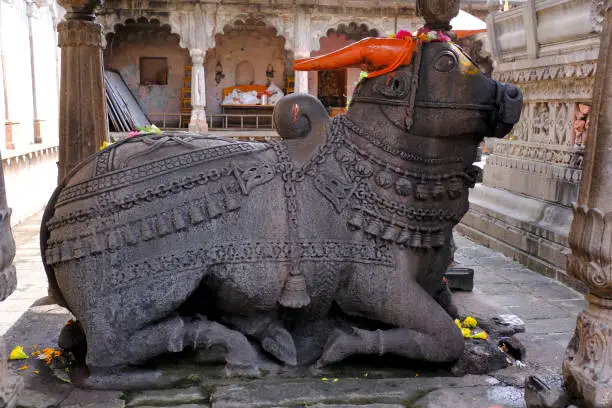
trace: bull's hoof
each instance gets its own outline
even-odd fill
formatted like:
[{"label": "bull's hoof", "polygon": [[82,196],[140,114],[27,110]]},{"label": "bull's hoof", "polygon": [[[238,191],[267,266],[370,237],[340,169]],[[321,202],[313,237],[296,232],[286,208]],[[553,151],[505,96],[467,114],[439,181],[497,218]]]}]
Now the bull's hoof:
[{"label": "bull's hoof", "polygon": [[297,366],[297,351],[292,336],[285,329],[277,328],[275,332],[261,341],[261,345],[263,349],[279,360],[288,365],[293,366]]},{"label": "bull's hoof", "polygon": [[318,368],[341,361],[352,355],[364,353],[366,351],[364,340],[359,336],[358,329],[354,329],[354,332],[350,334],[337,330],[331,335],[326,344],[321,358],[317,361],[316,366]]}]

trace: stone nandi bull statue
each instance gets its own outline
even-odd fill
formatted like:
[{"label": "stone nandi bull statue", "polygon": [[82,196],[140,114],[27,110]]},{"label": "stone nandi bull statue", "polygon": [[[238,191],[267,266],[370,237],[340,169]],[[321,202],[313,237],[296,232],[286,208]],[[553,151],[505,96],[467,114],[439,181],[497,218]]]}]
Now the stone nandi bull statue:
[{"label": "stone nandi bull statue", "polygon": [[[468,209],[468,189],[476,182],[477,170],[472,164],[479,143],[487,136],[504,137],[518,119],[523,97],[516,87],[499,83],[482,75],[460,48],[449,42],[423,42],[411,37],[402,39],[366,39],[328,55],[296,62],[295,70],[336,69],[364,64],[371,73],[357,85],[347,113],[330,119],[319,101],[301,93],[283,98],[274,110],[274,124],[284,140],[270,143],[251,143],[183,133],[142,135],[119,142],[90,157],[68,176],[50,199],[42,225],[42,250],[52,292],[77,318],[86,342],[86,361],[93,387],[98,379],[167,352],[218,346],[230,372],[258,374],[256,343],[271,356],[288,365],[330,364],[356,354],[392,354],[433,362],[451,362],[461,355],[464,340],[449,315],[433,298],[449,262],[451,231]],[[140,385],[145,377],[128,376],[120,386]],[[73,328],[64,330],[59,343],[74,343]]]}]

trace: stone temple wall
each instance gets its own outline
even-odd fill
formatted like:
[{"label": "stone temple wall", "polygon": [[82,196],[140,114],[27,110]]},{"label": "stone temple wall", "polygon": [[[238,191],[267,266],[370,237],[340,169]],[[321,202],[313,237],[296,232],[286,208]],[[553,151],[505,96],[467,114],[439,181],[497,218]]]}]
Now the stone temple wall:
[{"label": "stone temple wall", "polygon": [[464,234],[509,256],[546,275],[581,289],[580,284],[565,274],[565,254],[569,250],[567,238],[571,221],[571,204],[576,201],[582,170],[584,146],[587,132],[602,22],[601,5],[597,0],[547,0],[530,2],[509,11],[493,13],[486,19],[495,66],[493,78],[519,86],[524,94],[524,105],[520,122],[509,136],[502,140],[488,141],[489,156],[485,168],[483,182],[470,193],[471,209],[457,229]]}]

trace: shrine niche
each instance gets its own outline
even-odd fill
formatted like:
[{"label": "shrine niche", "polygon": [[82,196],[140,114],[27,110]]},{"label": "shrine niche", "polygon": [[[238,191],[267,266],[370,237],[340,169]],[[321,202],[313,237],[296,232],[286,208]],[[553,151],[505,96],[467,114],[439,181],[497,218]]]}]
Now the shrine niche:
[{"label": "shrine niche", "polygon": [[[223,32],[215,35],[215,47],[207,50],[204,63],[206,79],[206,111],[210,114],[230,113],[235,114],[262,114],[271,115],[273,106],[277,99],[270,100],[265,93],[272,85],[278,88],[278,92],[284,93],[285,59],[286,57],[285,38],[279,35],[274,27],[270,26],[265,20],[253,17],[237,19],[223,26]],[[278,95],[278,100],[283,95]]]},{"label": "shrine niche", "polygon": [[106,34],[106,47],[103,52],[104,69],[118,72],[148,117],[153,121],[161,119],[161,113],[170,114],[166,120],[166,127],[179,127],[179,114],[184,113],[184,119],[189,117],[189,112],[183,108],[190,109],[190,105],[185,103],[189,96],[183,91],[186,77],[188,83],[191,69],[191,59],[188,51],[180,46],[180,37],[172,32],[169,24],[162,24],[158,19],[141,17],[137,19],[127,19],[121,24],[115,24],[114,31]]}]

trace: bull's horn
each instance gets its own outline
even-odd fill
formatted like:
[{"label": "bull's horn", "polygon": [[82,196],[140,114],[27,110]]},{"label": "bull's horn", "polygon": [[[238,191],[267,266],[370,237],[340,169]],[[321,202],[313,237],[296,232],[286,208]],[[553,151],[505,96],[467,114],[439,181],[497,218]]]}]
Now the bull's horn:
[{"label": "bull's horn", "polygon": [[366,38],[336,51],[318,57],[306,58],[295,60],[293,69],[300,71],[334,70],[349,67],[359,67],[364,65],[369,72],[368,77],[378,76],[394,70],[401,65],[407,65],[411,62],[412,56],[417,48],[417,43],[411,38],[400,39],[390,38]]}]

